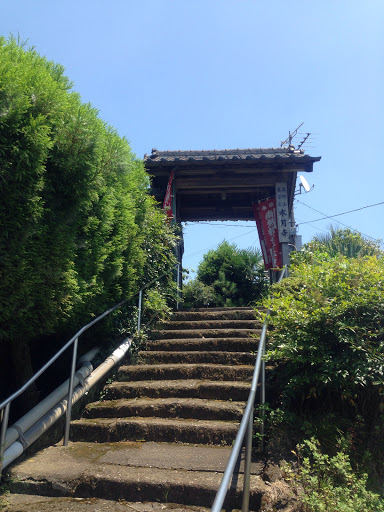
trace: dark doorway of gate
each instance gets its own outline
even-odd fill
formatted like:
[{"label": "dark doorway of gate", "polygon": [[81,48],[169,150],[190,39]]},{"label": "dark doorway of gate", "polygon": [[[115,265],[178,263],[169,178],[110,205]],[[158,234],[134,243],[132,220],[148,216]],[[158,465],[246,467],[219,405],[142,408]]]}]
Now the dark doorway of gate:
[{"label": "dark doorway of gate", "polygon": [[[176,223],[198,221],[255,220],[254,205],[276,196],[277,185],[284,184],[287,196],[287,212],[289,231],[283,242],[280,238],[281,263],[286,265],[289,260],[289,251],[296,245],[293,203],[297,174],[312,172],[314,163],[319,161],[321,157],[311,157],[302,150],[296,150],[293,145],[281,148],[268,148],[221,150],[183,151],[160,151],[153,149],[151,154],[144,157],[145,166],[152,177],[152,194],[162,204],[172,175],[172,213]],[[179,250],[178,259],[181,264],[182,249]]]}]

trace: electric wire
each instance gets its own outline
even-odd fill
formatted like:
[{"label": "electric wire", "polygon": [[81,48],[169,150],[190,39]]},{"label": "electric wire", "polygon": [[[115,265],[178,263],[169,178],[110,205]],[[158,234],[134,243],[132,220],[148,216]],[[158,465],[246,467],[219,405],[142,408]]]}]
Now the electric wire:
[{"label": "electric wire", "polygon": [[[317,226],[311,225],[313,224],[308,224],[308,227],[310,227],[315,230],[318,231],[322,231],[326,233],[329,233],[329,230],[324,229]],[[301,219],[300,219],[296,217],[296,221],[297,219],[300,223],[301,221]],[[299,225],[298,223],[297,225]]]},{"label": "electric wire", "polygon": [[[372,207],[384,204],[384,202],[382,202],[370,205],[338,214],[334,215],[328,216],[324,213],[310,206],[303,202],[298,199],[296,199],[297,202],[320,214],[325,216],[322,218],[316,219],[314,220],[301,222],[296,225],[298,225],[309,224],[320,220],[324,220],[329,218],[333,218],[337,216],[339,216]],[[348,225],[343,223],[335,218],[335,222],[336,222],[350,229],[354,229],[354,228]],[[375,241],[381,241],[369,235],[365,234],[361,232],[362,235]]]},{"label": "electric wire", "polygon": [[187,224],[188,228],[189,226],[208,225],[212,225],[218,227],[243,227],[250,228],[254,227],[254,222],[255,221],[248,221],[253,224],[253,225],[245,225],[231,224],[227,224],[220,221],[217,221],[221,223],[219,224],[214,222],[204,221],[199,221]]},{"label": "electric wire", "polygon": [[[183,256],[183,259],[186,259],[191,257],[205,252],[210,249],[217,247],[217,244],[213,244],[215,245],[212,245],[200,250],[193,253],[187,254]],[[257,231],[257,228],[256,228],[252,230],[252,231],[244,233],[240,235],[238,235],[227,240],[228,242],[239,238],[243,236],[249,235],[249,234],[254,232]]]},{"label": "electric wire", "polygon": [[[336,217],[373,207],[383,205],[384,201],[359,208],[343,212],[338,214],[332,215],[327,215],[320,211],[310,206],[296,198],[295,200],[299,203],[324,216],[318,219],[314,219],[309,221],[302,221],[296,224],[300,226],[307,224],[313,228],[322,231],[326,232],[328,231],[323,229],[312,225],[312,223],[317,221],[329,219],[333,219]],[[187,226],[202,225],[213,225],[217,227],[241,227],[252,228],[252,225],[224,224],[219,224],[212,222],[208,222],[202,221],[189,224]],[[187,259],[191,257],[205,252],[208,250],[216,247],[216,244],[214,244],[198,251],[188,254],[184,255],[184,259]],[[252,231],[238,235],[227,240],[231,241],[254,232],[258,230],[254,228]],[[371,236],[361,232],[362,235],[375,241],[381,241]],[[336,222],[350,229],[355,229],[347,225],[336,219],[335,220]]]},{"label": "electric wire", "polygon": [[[295,199],[297,202],[318,213],[322,215],[326,215],[326,214],[316,209],[297,199]],[[336,222],[341,225],[350,229],[355,229],[351,226],[346,224],[336,219],[334,219],[335,221]],[[302,221],[298,218],[296,219],[300,221],[297,225],[301,224],[306,223],[306,221]],[[361,233],[365,236],[369,238],[373,238],[369,236],[363,233]],[[309,224],[309,221],[308,220],[308,224],[311,225],[313,224]],[[322,228],[315,228],[317,229],[321,229]],[[323,231],[327,231],[328,230],[324,230],[323,228]]]},{"label": "electric wire", "polygon": [[312,220],[301,223],[302,224],[323,220],[328,218],[332,218],[340,216],[358,211],[377,206],[382,205],[384,204],[384,200],[383,202],[375,203],[376,204],[367,205],[363,207],[347,211],[333,215],[326,216],[318,219],[312,219]]}]

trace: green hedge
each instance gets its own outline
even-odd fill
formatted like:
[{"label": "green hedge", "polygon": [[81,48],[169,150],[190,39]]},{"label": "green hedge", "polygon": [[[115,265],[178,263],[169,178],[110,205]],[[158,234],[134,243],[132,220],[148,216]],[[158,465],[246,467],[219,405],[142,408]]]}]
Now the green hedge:
[{"label": "green hedge", "polygon": [[128,142],[98,117],[98,112],[91,105],[82,103],[79,95],[71,90],[72,85],[64,75],[62,66],[49,62],[32,49],[25,49],[14,40],[0,39],[0,261],[0,340],[7,343],[14,359],[26,350],[32,339],[82,324],[120,300],[132,297],[148,276],[155,277],[174,264],[172,249],[176,240],[149,192],[149,180],[142,163],[132,154]]},{"label": "green hedge", "polygon": [[328,410],[337,409],[345,405],[366,414],[378,414],[384,403],[384,357],[383,353],[384,331],[384,261],[382,257],[372,256],[348,258],[340,254],[332,255],[309,244],[303,253],[298,253],[292,258],[291,275],[273,288],[274,299],[266,301],[266,306],[271,306],[273,310],[270,320],[273,327],[270,333],[267,358],[279,364],[279,382],[285,398],[298,404],[311,403],[327,404]]}]

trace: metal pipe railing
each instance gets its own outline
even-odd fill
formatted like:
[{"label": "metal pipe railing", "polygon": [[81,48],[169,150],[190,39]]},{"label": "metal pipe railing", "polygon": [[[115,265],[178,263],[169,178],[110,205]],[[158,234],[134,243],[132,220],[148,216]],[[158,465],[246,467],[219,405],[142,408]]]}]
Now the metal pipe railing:
[{"label": "metal pipe railing", "polygon": [[[210,512],[220,512],[223,507],[224,501],[226,497],[231,479],[245,439],[245,458],[243,484],[243,493],[242,512],[249,512],[250,479],[252,444],[254,402],[255,402],[257,387],[259,380],[265,348],[267,331],[267,321],[271,310],[269,309],[267,312],[262,329],[250,391],[247,403],[231,453],[228,463],[224,472],[222,480]],[[284,267],[279,278],[278,283],[282,280],[286,273],[287,267]]]},{"label": "metal pipe railing", "polygon": [[[74,382],[74,377],[76,369],[76,363],[78,343],[78,339],[84,332],[127,302],[127,299],[120,302],[103,313],[84,326],[44,365],[18,390],[0,404],[0,415],[1,424],[0,437],[0,467],[4,456],[5,444],[5,439],[8,426],[9,414],[11,403],[25,391],[73,344],[73,349],[70,375],[68,387],[68,396],[64,438],[63,446],[67,446],[69,438]],[[142,287],[139,291],[139,305],[137,329],[138,334],[140,334],[142,305],[142,292],[156,281],[168,274],[177,266],[179,275],[180,262],[172,266],[171,270],[165,272]],[[179,301],[179,294],[177,300],[177,305]],[[179,276],[177,285],[179,285]]]},{"label": "metal pipe railing", "polygon": [[[29,412],[10,427],[8,428],[6,436],[4,457],[0,468],[4,469],[23,453],[34,442],[58,420],[66,413],[68,404],[67,395],[67,391],[62,392],[62,388],[68,390],[68,381],[55,390]],[[87,353],[88,358],[84,359],[83,366],[75,373],[75,386],[73,392],[73,405],[90,390],[99,380],[105,376],[107,372],[125,356],[131,345],[132,339],[127,337],[120,346],[116,349],[97,368],[93,369],[92,365],[88,361],[93,358],[92,354],[92,350]]]},{"label": "metal pipe railing", "polygon": [[[176,263],[178,264],[173,265],[169,271],[163,273],[159,276],[155,278],[148,283],[144,286],[142,287],[138,293],[139,294],[138,315],[137,329],[137,333],[140,334],[141,328],[141,324],[142,302],[142,292],[151,285],[155,282],[159,280],[166,275],[167,275],[176,268],[179,269],[180,263]],[[178,276],[177,278],[177,308],[178,310],[179,296],[179,285]]]},{"label": "metal pipe railing", "polygon": [[[3,416],[2,423],[0,445],[0,461],[3,459],[5,446],[5,434],[8,428],[9,412],[10,406],[13,400],[17,398],[47,370],[69,347],[74,343],[73,360],[76,360],[77,345],[76,341],[86,330],[117,309],[126,301],[124,300],[117,304],[100,315],[84,326],[42,367],[18,390],[0,404],[0,411],[5,408],[5,412]],[[71,389],[73,390],[73,378],[74,372],[71,372],[71,376],[69,384],[69,394]],[[70,417],[69,415],[66,421],[65,431],[69,430]],[[68,406],[72,402],[70,393],[68,399]]]},{"label": "metal pipe railing", "polygon": [[14,393],[7,399],[0,404],[0,410],[17,398],[32,384],[66,351],[74,342],[77,338],[93,325],[102,319],[122,305],[127,301],[122,301],[100,315],[90,322],[84,326],[62,347],[40,370],[23,385],[19,390]]},{"label": "metal pipe railing", "polygon": [[73,349],[73,354],[72,359],[71,372],[69,382],[68,393],[67,406],[65,427],[64,440],[63,445],[66,446],[68,445],[69,437],[70,424],[72,409],[72,400],[74,385],[74,376],[76,369],[76,364],[78,345],[78,337],[74,340]]},{"label": "metal pipe railing", "polygon": [[[6,403],[6,407],[1,410],[1,418],[2,422],[1,424],[0,445],[0,469],[1,467],[4,455],[5,446],[6,434],[8,426],[10,407],[10,403],[12,402]],[[0,473],[1,475],[1,470]]]}]

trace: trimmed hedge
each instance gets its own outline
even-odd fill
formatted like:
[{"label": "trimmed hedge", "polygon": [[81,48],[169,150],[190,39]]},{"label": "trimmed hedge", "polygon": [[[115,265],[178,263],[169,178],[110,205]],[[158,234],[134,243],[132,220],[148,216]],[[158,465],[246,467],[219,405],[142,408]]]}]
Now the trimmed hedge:
[{"label": "trimmed hedge", "polygon": [[132,154],[128,142],[98,117],[98,112],[91,105],[82,103],[79,95],[72,91],[72,85],[64,75],[63,67],[48,61],[32,49],[26,49],[13,39],[0,38],[0,261],[0,342],[6,342],[14,360],[27,350],[32,339],[82,324],[118,301],[132,297],[149,274],[155,277],[175,263],[172,251],[176,239],[153,198],[148,194],[149,180],[142,163]]}]

